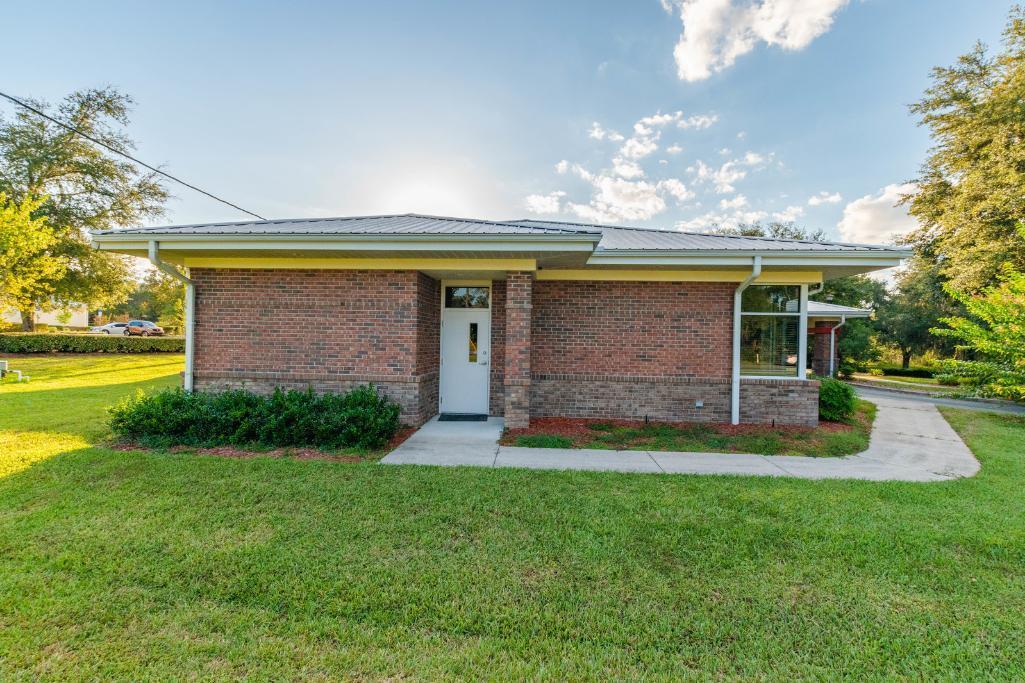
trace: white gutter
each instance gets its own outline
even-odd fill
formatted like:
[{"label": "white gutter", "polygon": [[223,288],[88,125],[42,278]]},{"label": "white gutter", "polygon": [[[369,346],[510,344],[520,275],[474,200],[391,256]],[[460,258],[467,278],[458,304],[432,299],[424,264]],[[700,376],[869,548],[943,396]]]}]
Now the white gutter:
[{"label": "white gutter", "polygon": [[761,275],[762,267],[762,256],[754,256],[752,272],[739,284],[734,293],[733,337],[732,356],[731,403],[731,423],[735,425],[740,423],[740,395],[741,373],[740,369],[741,305],[742,293],[751,283]]},{"label": "white gutter", "polygon": [[184,390],[190,393],[193,389],[194,329],[195,307],[195,291],[194,282],[188,277],[182,274],[173,266],[161,260],[159,252],[159,243],[151,239],[148,244],[149,259],[156,268],[182,282],[185,286],[185,357]]},{"label": "white gutter", "polygon": [[836,330],[842,327],[846,324],[847,319],[844,313],[841,317],[841,322],[837,325],[830,328],[830,351],[829,372],[829,376],[833,377],[835,373],[835,336]]}]

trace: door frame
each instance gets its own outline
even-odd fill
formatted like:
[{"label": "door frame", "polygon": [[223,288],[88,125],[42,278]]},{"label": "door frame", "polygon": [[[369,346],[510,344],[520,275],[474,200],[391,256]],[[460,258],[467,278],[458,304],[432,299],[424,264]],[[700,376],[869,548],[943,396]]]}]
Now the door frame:
[{"label": "door frame", "polygon": [[445,323],[446,310],[445,297],[446,287],[453,286],[466,286],[489,287],[488,325],[488,348],[489,354],[487,370],[485,374],[485,391],[486,407],[485,414],[489,416],[491,411],[490,400],[491,371],[493,359],[492,348],[493,337],[492,330],[493,315],[492,313],[494,301],[493,299],[494,289],[492,280],[474,279],[442,279],[440,283],[439,295],[440,303],[438,348],[439,352],[439,386],[438,409],[439,414],[443,413],[442,400],[444,393],[442,362],[444,351],[443,345],[444,339],[442,328]]}]

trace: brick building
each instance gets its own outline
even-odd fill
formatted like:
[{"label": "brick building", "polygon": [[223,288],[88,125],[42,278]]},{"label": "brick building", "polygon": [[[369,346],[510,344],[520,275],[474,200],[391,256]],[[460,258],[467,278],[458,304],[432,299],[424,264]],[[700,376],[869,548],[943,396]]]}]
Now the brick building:
[{"label": "brick building", "polygon": [[[269,392],[276,386],[339,392],[370,381],[401,405],[403,422],[419,425],[440,412],[501,415],[509,426],[524,426],[532,416],[611,417],[810,425],[817,422],[818,383],[807,377],[809,317],[808,289],[827,279],[895,266],[908,254],[891,248],[536,221],[500,222],[405,215],[138,228],[93,233],[98,248],[147,257],[163,267],[176,264],[188,272],[185,388],[200,390],[234,386]],[[837,318],[830,309],[823,321]]]}]

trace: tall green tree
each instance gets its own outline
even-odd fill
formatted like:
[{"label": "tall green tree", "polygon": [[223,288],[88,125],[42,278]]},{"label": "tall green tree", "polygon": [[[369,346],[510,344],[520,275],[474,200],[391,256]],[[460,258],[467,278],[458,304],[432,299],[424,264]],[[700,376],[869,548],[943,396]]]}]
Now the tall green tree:
[{"label": "tall green tree", "polygon": [[[46,296],[34,302],[45,305],[50,298],[66,305],[77,301],[94,307],[112,305],[124,300],[134,287],[132,270],[126,258],[92,249],[85,231],[133,225],[161,214],[168,194],[154,173],[141,171],[133,164],[30,111],[18,110],[11,120],[0,119],[0,191],[19,204],[27,198],[46,197],[33,215],[45,218],[57,237],[45,252],[65,264],[64,271],[52,273],[45,281]],[[34,100],[31,104],[114,148],[130,152],[135,145],[123,130],[128,124],[132,99],[112,88],[82,90],[69,95],[55,108]],[[34,305],[21,310],[26,330],[34,326]]]},{"label": "tall green tree", "polygon": [[933,335],[931,331],[945,317],[961,314],[961,307],[943,289],[948,280],[937,265],[925,259],[915,257],[896,278],[896,287],[876,309],[876,326],[881,341],[894,347],[901,353],[903,368],[909,367],[912,356],[933,350],[943,353],[953,351],[951,345]]},{"label": "tall green tree", "polygon": [[956,290],[974,292],[994,282],[1005,262],[1025,270],[1025,237],[1015,227],[1025,215],[1025,75],[1025,11],[1019,6],[1014,6],[1003,35],[1002,49],[992,56],[981,42],[953,66],[933,68],[932,85],[910,109],[930,131],[934,144],[916,180],[917,190],[904,199],[921,226],[906,239],[922,257],[933,262]]},{"label": "tall green tree", "polygon": [[999,284],[986,287],[974,296],[948,287],[952,296],[966,307],[967,316],[944,317],[941,321],[945,326],[932,330],[936,335],[955,340],[959,347],[973,352],[977,359],[971,362],[957,361],[946,361],[946,369],[962,377],[970,378],[981,394],[1025,401],[1025,275],[1006,265],[1001,274]]},{"label": "tall green tree", "polygon": [[34,217],[33,213],[37,211],[44,201],[40,198],[27,197],[16,203],[0,191],[0,310],[34,310],[36,302],[48,299],[53,293],[52,282],[65,274],[66,266],[64,260],[49,253],[58,240],[57,234],[45,217]]}]

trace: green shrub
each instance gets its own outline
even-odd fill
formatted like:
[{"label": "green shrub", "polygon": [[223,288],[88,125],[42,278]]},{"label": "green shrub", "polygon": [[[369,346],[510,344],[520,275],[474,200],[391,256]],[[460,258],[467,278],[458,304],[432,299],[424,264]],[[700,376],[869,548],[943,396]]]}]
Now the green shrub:
[{"label": "green shrub", "polygon": [[873,368],[869,370],[869,374],[874,377],[883,377],[884,373],[882,369],[878,368]]},{"label": "green shrub", "polygon": [[169,389],[126,399],[109,410],[109,426],[117,436],[156,446],[182,445],[201,446],[234,445],[252,445],[268,447],[305,446],[370,450],[382,447],[394,436],[399,424],[400,407],[368,384],[342,395],[330,394],[316,395],[312,391],[276,390],[272,396],[260,396],[244,390],[217,392],[186,392],[180,389]]},{"label": "green shrub", "polygon": [[914,367],[906,368],[885,366],[881,368],[884,375],[889,376],[923,378],[932,378],[934,375],[934,371],[930,369],[921,367]]},{"label": "green shrub", "polygon": [[855,392],[851,386],[839,380],[831,378],[820,378],[819,413],[821,419],[836,422],[849,420],[854,413],[856,406]]},{"label": "green shrub", "polygon": [[957,376],[953,374],[944,373],[935,375],[934,378],[938,384],[946,386],[956,386],[960,384]]},{"label": "green shrub", "polygon": [[184,339],[172,337],[134,337],[101,335],[42,333],[0,333],[0,354],[37,353],[138,353],[167,352],[180,353],[184,351]]},{"label": "green shrub", "polygon": [[526,435],[518,437],[516,441],[516,445],[521,447],[544,448],[571,448],[573,444],[572,440],[566,437],[553,435],[536,434],[534,435]]}]

